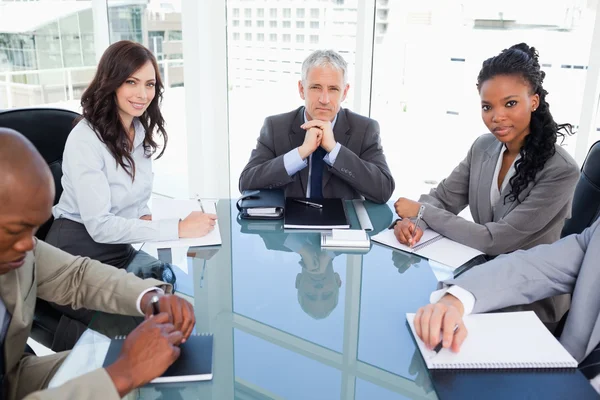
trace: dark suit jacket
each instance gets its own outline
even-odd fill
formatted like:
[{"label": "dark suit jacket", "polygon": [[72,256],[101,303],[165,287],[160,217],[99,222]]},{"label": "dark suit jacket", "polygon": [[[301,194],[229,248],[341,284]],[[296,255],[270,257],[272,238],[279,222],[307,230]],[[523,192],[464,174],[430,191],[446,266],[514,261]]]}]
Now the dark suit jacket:
[{"label": "dark suit jacket", "polygon": [[[383,153],[379,135],[379,124],[374,120],[361,116],[346,109],[340,109],[333,131],[335,140],[342,145],[333,167],[326,165],[323,174],[323,196],[327,198],[336,197],[346,199],[365,198],[377,203],[384,203],[389,200],[393,192],[395,184]],[[241,174],[239,182],[240,190],[272,188],[284,187],[286,197],[305,197],[309,182],[308,175],[308,166],[292,176],[288,175],[284,165],[283,157],[289,151],[302,145],[306,131],[300,128],[304,121],[304,106],[291,112],[266,118],[255,148],[252,152],[248,163]]]}]

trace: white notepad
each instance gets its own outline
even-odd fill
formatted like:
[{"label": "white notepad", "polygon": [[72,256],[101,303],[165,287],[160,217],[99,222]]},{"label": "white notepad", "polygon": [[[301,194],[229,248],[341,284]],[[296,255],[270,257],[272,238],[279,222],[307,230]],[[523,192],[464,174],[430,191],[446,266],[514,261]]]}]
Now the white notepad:
[{"label": "white notepad", "polygon": [[425,230],[421,239],[413,248],[400,243],[395,236],[393,229],[387,229],[370,238],[376,242],[403,251],[420,255],[421,256],[433,260],[451,267],[455,269],[459,267],[477,256],[484,254],[480,251],[451,240],[430,229]]},{"label": "white notepad", "polygon": [[[192,211],[201,211],[200,201],[196,200],[156,198],[152,202],[152,216],[153,220],[170,219],[183,219],[189,215]],[[214,246],[222,244],[218,218],[214,230],[205,236],[198,238],[186,238],[168,241],[160,241],[154,242],[158,248],[187,247],[204,246]],[[216,214],[216,202],[204,200],[201,205],[206,213]]]},{"label": "white notepad", "polygon": [[577,362],[548,330],[532,311],[519,312],[482,314],[474,314],[463,317],[468,331],[468,336],[462,345],[459,353],[454,353],[448,349],[442,349],[437,355],[432,350],[428,350],[415,332],[413,322],[415,314],[407,313],[406,317],[418,346],[429,369],[514,369],[537,368],[577,368]]}]

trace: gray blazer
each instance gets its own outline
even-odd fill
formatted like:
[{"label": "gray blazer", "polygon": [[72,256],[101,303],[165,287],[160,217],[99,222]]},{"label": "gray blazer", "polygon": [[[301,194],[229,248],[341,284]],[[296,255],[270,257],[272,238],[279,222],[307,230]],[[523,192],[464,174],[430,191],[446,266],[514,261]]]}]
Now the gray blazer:
[{"label": "gray blazer", "polygon": [[[323,174],[323,196],[327,198],[337,197],[347,199],[365,198],[377,203],[384,203],[389,200],[394,190],[395,184],[388,166],[380,143],[379,124],[374,120],[357,114],[347,109],[340,109],[333,131],[335,140],[342,145],[333,167],[326,165]],[[299,127],[304,123],[303,106],[293,111],[266,118],[255,148],[252,152],[248,163],[241,174],[239,181],[240,190],[284,187],[286,197],[305,197],[307,189],[309,168],[305,168],[292,176],[288,175],[284,165],[283,156],[291,150],[302,145],[305,137],[305,131]]]},{"label": "gray blazer", "polygon": [[[422,218],[430,228],[451,239],[477,249],[489,255],[496,255],[533,247],[540,244],[552,243],[558,240],[566,218],[570,217],[572,197],[579,177],[579,169],[572,157],[561,147],[557,144],[555,154],[546,163],[542,171],[538,172],[536,180],[523,190],[520,196],[521,202],[507,200],[504,205],[504,197],[512,190],[509,183],[501,193],[499,202],[494,213],[490,199],[491,185],[498,183],[492,181],[502,145],[492,134],[484,134],[475,141],[465,159],[456,167],[452,173],[427,195],[420,196],[419,202],[427,204]],[[469,205],[474,222],[468,221],[456,215]]]},{"label": "gray blazer", "polygon": [[476,299],[473,312],[480,313],[518,304],[530,303],[539,299],[566,293],[572,293],[572,305],[559,341],[579,363],[591,352],[600,341],[600,219],[589,228],[579,235],[570,235],[551,245],[541,245],[530,250],[515,252],[509,255],[501,256],[492,261],[474,268],[457,279],[442,282],[446,285],[456,284],[472,293]]}]

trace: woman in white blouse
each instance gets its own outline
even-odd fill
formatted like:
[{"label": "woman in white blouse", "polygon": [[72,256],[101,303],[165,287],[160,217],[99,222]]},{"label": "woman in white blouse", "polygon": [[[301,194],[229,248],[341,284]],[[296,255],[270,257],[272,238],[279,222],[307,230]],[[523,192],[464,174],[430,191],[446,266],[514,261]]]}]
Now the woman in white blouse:
[{"label": "woman in white blouse", "polygon": [[167,220],[153,221],[148,205],[153,185],[152,158],[159,148],[154,138],[161,135],[164,143],[157,159],[165,151],[167,136],[159,106],[162,96],[163,86],[156,61],[151,52],[142,45],[128,41],[121,41],[109,46],[100,60],[95,77],[82,96],[83,116],[69,135],[64,152],[62,185],[64,190],[57,205],[53,209],[54,222],[47,237],[49,243],[72,254],[90,257],[119,268],[133,269],[153,264],[158,261],[142,252],[136,252],[130,244],[141,242],[203,236],[215,228],[216,215],[193,212],[183,220]]},{"label": "woman in white blouse", "polygon": [[[490,132],[477,139],[464,159],[449,176],[427,195],[422,195],[418,202],[401,197],[395,204],[396,213],[404,219],[394,225],[395,235],[402,244],[411,245],[418,243],[424,229],[428,227],[453,240],[472,247],[492,256],[553,242],[559,239],[565,219],[570,217],[572,197],[579,173],[576,163],[557,142],[557,136],[564,138],[563,130],[571,134],[570,124],[558,125],[553,119],[546,98],[547,92],[542,85],[545,74],[540,68],[537,51],[522,43],[505,50],[484,62],[478,77],[477,86],[481,99],[482,119]],[[456,215],[469,205],[474,222],[468,221]],[[423,204],[422,225],[415,230],[414,220]]]}]

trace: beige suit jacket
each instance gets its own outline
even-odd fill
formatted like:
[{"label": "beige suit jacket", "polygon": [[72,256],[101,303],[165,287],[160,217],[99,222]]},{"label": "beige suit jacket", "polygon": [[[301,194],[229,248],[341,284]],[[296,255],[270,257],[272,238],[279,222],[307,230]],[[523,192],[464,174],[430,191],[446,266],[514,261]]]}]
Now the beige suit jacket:
[{"label": "beige suit jacket", "polygon": [[[0,295],[12,317],[4,343],[5,367],[8,390],[8,400],[16,399],[18,389],[20,385],[28,385],[27,381],[20,379],[24,369],[24,360],[30,357],[23,354],[31,328],[37,297],[63,305],[71,305],[75,308],[85,308],[126,315],[139,315],[136,302],[141,292],[151,287],[159,286],[166,291],[171,291],[171,286],[152,279],[142,280],[122,270],[82,257],[73,256],[38,240],[34,250],[27,254],[24,265],[20,268],[0,276]],[[73,380],[58,388],[35,392],[24,398],[28,400],[63,399],[97,399],[110,400],[120,398],[110,378],[104,369],[99,369]]]}]

